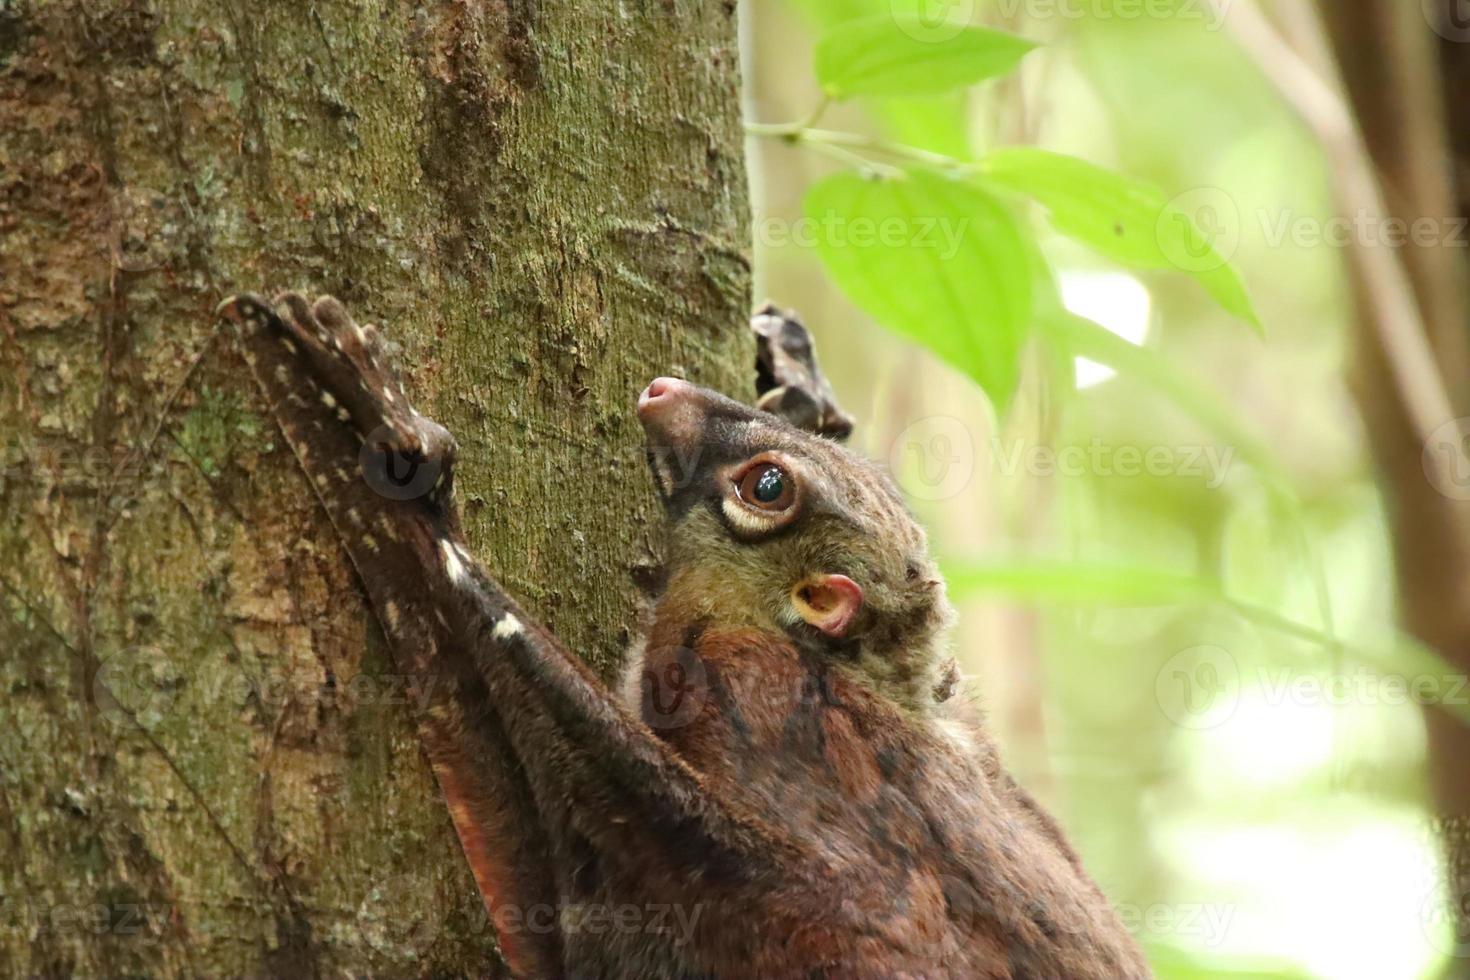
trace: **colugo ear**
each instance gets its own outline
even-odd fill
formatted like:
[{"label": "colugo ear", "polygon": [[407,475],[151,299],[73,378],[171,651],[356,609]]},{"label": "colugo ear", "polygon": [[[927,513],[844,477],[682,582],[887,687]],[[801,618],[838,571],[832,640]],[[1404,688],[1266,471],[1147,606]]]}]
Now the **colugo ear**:
[{"label": "colugo ear", "polygon": [[826,635],[835,639],[844,638],[861,608],[863,600],[863,590],[851,579],[841,574],[822,574],[807,577],[792,590],[791,598],[794,608],[803,619]]}]

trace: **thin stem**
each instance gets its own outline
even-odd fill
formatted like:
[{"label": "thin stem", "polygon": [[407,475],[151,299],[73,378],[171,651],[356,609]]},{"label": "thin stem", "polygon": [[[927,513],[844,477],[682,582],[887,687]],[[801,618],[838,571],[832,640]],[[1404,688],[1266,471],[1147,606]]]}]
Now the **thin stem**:
[{"label": "thin stem", "polygon": [[825,113],[831,102],[830,98],[824,95],[807,117],[798,124],[801,129],[809,129],[815,127]]},{"label": "thin stem", "polygon": [[974,169],[976,164],[944,154],[861,134],[809,128],[801,131],[798,138],[804,142],[832,144],[846,146],[881,153],[931,166],[959,170]]},{"label": "thin stem", "polygon": [[802,132],[816,126],[832,102],[829,97],[824,96],[803,119],[789,123],[764,124],[758,123],[746,123],[745,128],[748,135],[778,138],[796,141]]},{"label": "thin stem", "polygon": [[[1226,10],[1226,0],[1210,0],[1214,12],[1224,19],[1244,52],[1313,134],[1326,156],[1336,201],[1342,214],[1366,213],[1377,217],[1390,214],[1369,153],[1346,99],[1314,14],[1300,12],[1300,22],[1313,25],[1312,47],[1318,52],[1315,60],[1332,70],[1332,77],[1324,78],[1286,42],[1256,7]],[[1429,443],[1440,426],[1457,415],[1432,350],[1420,305],[1407,272],[1392,249],[1360,247],[1352,250],[1371,315],[1404,411],[1409,415],[1421,443]]]},{"label": "thin stem", "polygon": [[[786,124],[747,124],[745,128],[748,135],[778,139],[793,144],[805,144],[835,156],[834,150],[844,147],[882,154],[921,165],[949,171],[973,171],[979,164],[916,147],[862,134],[813,128],[811,124],[820,116],[826,105],[825,100],[812,115],[809,120]],[[846,159],[862,159],[865,166],[892,171],[891,168],[848,152]]]},{"label": "thin stem", "polygon": [[902,175],[902,169],[888,164],[872,160],[846,149],[839,145],[820,142],[813,142],[808,144],[811,149],[848,164],[889,177],[897,177]]}]

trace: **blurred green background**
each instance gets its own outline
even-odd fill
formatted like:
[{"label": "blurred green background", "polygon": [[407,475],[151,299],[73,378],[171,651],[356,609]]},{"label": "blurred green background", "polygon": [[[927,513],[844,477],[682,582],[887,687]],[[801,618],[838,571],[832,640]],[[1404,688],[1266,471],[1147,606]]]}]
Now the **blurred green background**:
[{"label": "blurred green background", "polygon": [[[1000,415],[972,376],[884,326],[835,283],[819,247],[793,239],[807,193],[824,175],[861,170],[857,157],[900,168],[913,158],[857,142],[833,152],[765,133],[749,140],[756,223],[757,295],[798,311],[811,328],[840,402],[858,418],[857,446],[890,464],[951,571],[951,593],[962,616],[953,641],[972,697],[988,717],[1018,778],[1060,815],[1087,863],[1165,977],[1266,976],[1381,978],[1431,976],[1468,950],[1457,945],[1424,783],[1424,724],[1409,683],[1446,700],[1470,700],[1460,677],[1407,648],[1394,629],[1388,535],[1359,417],[1345,386],[1350,310],[1341,249],[1318,240],[1333,211],[1317,147],[1204,4],[1120,5],[956,0],[926,14],[1001,27],[1042,44],[1015,73],[939,95],[844,99],[825,108],[819,127],[971,161],[997,146],[1032,145],[1077,156],[1180,197],[1245,283],[1265,336],[1220,306],[1192,276],[1117,263],[1055,231],[1035,205],[1007,201],[1048,259],[1065,306],[1158,355],[1177,391],[1139,374],[1078,363],[1074,386],[1058,379],[1056,349],[1028,342],[1013,403]],[[850,19],[890,13],[889,0],[755,0],[742,11],[747,120],[778,125],[806,119],[823,100],[812,57],[819,36]],[[936,304],[935,331],[969,330]]]}]

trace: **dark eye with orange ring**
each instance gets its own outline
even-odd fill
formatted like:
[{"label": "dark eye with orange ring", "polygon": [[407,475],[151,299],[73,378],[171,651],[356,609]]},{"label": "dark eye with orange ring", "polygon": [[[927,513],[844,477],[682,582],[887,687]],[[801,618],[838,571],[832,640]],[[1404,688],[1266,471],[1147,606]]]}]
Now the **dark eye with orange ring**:
[{"label": "dark eye with orange ring", "polygon": [[791,506],[795,498],[795,481],[784,469],[772,463],[759,463],[746,470],[737,482],[737,491],[742,501],[756,508],[773,511],[785,510]]}]

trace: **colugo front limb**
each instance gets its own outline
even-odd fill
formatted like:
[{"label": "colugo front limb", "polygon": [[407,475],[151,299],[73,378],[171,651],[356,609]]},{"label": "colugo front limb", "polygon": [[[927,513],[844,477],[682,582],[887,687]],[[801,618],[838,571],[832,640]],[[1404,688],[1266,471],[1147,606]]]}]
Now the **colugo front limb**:
[{"label": "colugo front limb", "polygon": [[[696,775],[619,704],[578,659],[514,602],[469,554],[459,526],[453,491],[454,441],[447,431],[415,410],[385,362],[378,328],[358,326],[337,301],[327,296],[314,303],[287,292],[271,303],[254,296],[234,297],[220,311],[239,326],[247,360],[273,412],[362,580],[401,670],[422,682],[415,698],[421,735],[492,920],[501,920],[505,911],[563,905],[571,889],[562,870],[575,864],[574,848],[591,841],[599,852],[647,862],[670,847],[699,851],[751,872],[779,856],[786,846],[702,792]],[[501,946],[514,969],[525,975],[557,975],[564,967],[557,933],[518,934],[502,929]],[[583,819],[580,815],[601,813],[615,799],[620,819]]]},{"label": "colugo front limb", "polygon": [[[452,502],[454,443],[446,431],[412,411],[383,359],[381,339],[375,326],[358,327],[337,301],[325,297],[313,305],[289,292],[273,303],[251,296],[231,298],[220,311],[238,326],[242,351],[271,410],[358,573],[401,672],[412,680],[417,726],[491,920],[508,911],[556,901],[549,842],[536,817],[531,788],[518,766],[485,680],[464,650],[473,624],[462,604],[443,601],[453,591],[445,570],[446,556],[456,556],[461,545]],[[554,931],[500,935],[502,953],[522,975],[551,975],[561,964],[559,938]]]}]

